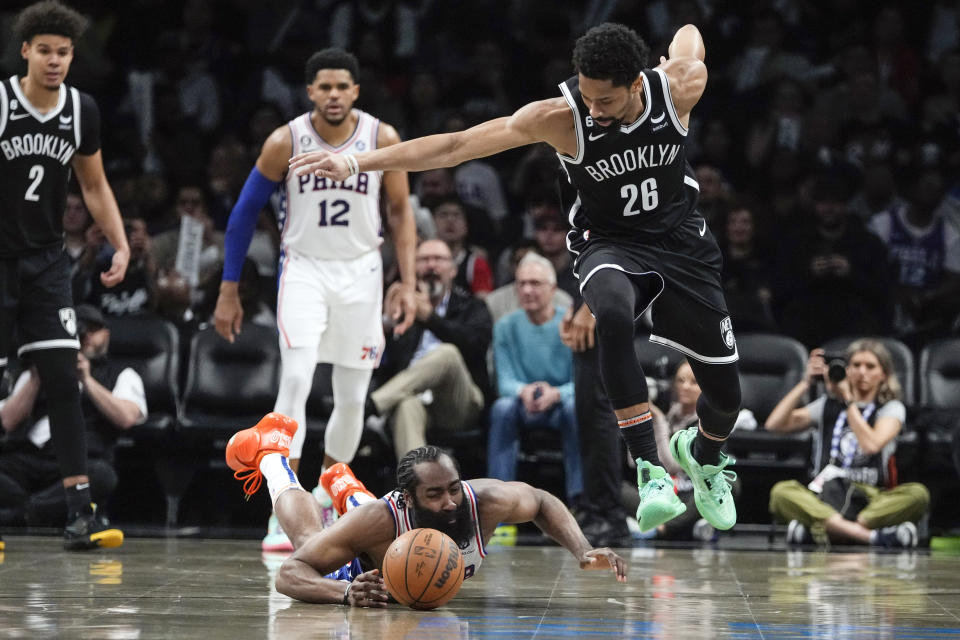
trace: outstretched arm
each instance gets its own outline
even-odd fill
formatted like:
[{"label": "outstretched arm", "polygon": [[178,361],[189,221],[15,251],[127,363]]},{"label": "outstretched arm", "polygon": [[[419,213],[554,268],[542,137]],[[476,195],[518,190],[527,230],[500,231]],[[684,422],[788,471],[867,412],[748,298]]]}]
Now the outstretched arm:
[{"label": "outstretched arm", "polygon": [[560,151],[570,152],[571,142],[574,146],[572,112],[561,97],[527,104],[512,115],[484,122],[464,131],[427,136],[357,155],[333,154],[322,150],[300,154],[291,159],[290,167],[298,176],[309,173],[339,181],[362,171],[422,171],[435,168],[455,166],[469,160],[492,155],[513,148],[538,142],[547,142]]},{"label": "outstretched arm", "polygon": [[627,562],[608,548],[595,549],[591,546],[571,513],[560,500],[548,493],[522,482],[504,482],[492,479],[482,479],[469,481],[477,492],[481,523],[485,536],[488,530],[492,531],[498,523],[519,523],[532,521],[545,533],[573,554],[582,569],[612,569],[620,582],[626,582]]}]

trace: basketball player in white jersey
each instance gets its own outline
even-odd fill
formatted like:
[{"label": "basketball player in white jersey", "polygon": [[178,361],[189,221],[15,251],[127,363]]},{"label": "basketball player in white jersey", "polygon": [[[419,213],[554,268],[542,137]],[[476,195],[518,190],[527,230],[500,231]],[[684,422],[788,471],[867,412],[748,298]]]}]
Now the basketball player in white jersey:
[{"label": "basketball player in white jersey", "polygon": [[[291,416],[300,424],[306,424],[306,404],[317,362],[333,363],[334,409],[326,428],[324,467],[353,460],[362,434],[364,401],[373,369],[379,362],[385,342],[382,327],[383,272],[379,248],[381,243],[380,188],[386,193],[387,220],[394,243],[402,283],[398,308],[392,311],[400,334],[411,325],[415,315],[414,289],[415,285],[414,255],[416,239],[406,171],[363,172],[342,181],[295,175],[287,170],[290,158],[304,151],[322,149],[332,153],[355,153],[396,144],[401,140],[393,127],[352,106],[359,96],[357,59],[341,49],[325,49],[312,55],[306,65],[307,93],[315,108],[275,130],[267,139],[230,216],[225,239],[224,273],[214,315],[216,331],[232,342],[241,329],[243,313],[238,292],[238,280],[260,210],[278,188],[281,198],[279,220],[281,236],[277,313],[282,369],[275,410]],[[272,519],[264,550],[279,550],[293,548]],[[302,451],[306,429],[300,429],[291,445],[290,466],[296,471]]]},{"label": "basketball player in white jersey", "polygon": [[315,500],[301,487],[286,458],[289,445],[299,427],[290,417],[271,412],[254,426],[237,432],[228,442],[224,459],[243,482],[246,495],[254,495],[265,479],[273,505],[297,550],[281,565],[275,585],[278,592],[304,602],[370,607],[384,607],[389,598],[380,571],[387,548],[398,536],[415,528],[434,528],[448,535],[458,544],[463,558],[466,578],[471,578],[482,564],[490,540],[499,524],[533,522],[541,531],[569,551],[583,570],[610,570],[621,584],[627,581],[628,563],[610,548],[592,548],[571,513],[558,498],[525,483],[486,478],[463,481],[456,460],[437,447],[426,445],[407,452],[397,465],[397,488],[379,500],[357,479],[346,464],[335,464],[320,477],[343,518],[325,527]]}]

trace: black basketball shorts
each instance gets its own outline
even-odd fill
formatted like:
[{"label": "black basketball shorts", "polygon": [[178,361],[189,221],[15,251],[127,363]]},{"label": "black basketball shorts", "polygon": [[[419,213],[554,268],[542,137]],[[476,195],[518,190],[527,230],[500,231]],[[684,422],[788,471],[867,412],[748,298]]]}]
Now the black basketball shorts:
[{"label": "black basketball shorts", "polygon": [[63,348],[79,349],[76,316],[73,308],[69,259],[61,247],[55,247],[25,256],[0,259],[0,366],[7,365],[7,359],[15,340],[18,345],[17,356],[40,349]]},{"label": "black basketball shorts", "polygon": [[735,339],[721,284],[722,256],[715,239],[701,215],[693,214],[661,239],[642,243],[604,239],[591,239],[587,232],[570,245],[574,254],[574,271],[579,279],[581,293],[589,286],[591,277],[600,269],[616,269],[628,275],[638,290],[635,318],[639,319],[650,308],[654,325],[649,340],[678,350],[691,359],[710,364],[730,363],[739,360]]}]

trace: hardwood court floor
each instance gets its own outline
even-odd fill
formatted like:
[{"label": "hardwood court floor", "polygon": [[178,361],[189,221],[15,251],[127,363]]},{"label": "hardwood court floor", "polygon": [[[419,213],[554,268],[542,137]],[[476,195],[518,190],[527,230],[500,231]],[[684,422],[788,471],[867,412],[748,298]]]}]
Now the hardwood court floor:
[{"label": "hardwood court floor", "polygon": [[821,638],[835,640],[850,638],[960,638],[960,555],[922,551],[897,553],[754,550],[731,547],[675,548],[640,547],[622,551],[632,564],[628,584],[617,584],[609,573],[580,571],[569,554],[556,547],[494,547],[478,572],[449,605],[433,612],[415,612],[393,604],[385,611],[296,603],[273,591],[271,574],[280,560],[262,557],[256,541],[130,539],[120,549],[83,554],[63,553],[56,538],[8,536],[6,554],[0,553],[0,638],[92,638],[123,639],[177,638],[374,639],[457,639],[646,638],[669,639],[708,638]]}]

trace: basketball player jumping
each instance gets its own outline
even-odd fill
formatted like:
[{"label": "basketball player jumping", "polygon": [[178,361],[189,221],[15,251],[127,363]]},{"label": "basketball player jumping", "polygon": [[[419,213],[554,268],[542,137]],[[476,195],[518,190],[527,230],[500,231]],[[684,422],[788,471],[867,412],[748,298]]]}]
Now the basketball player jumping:
[{"label": "basketball player jumping", "polygon": [[277,413],[268,414],[255,426],[236,433],[228,443],[225,454],[228,465],[239,473],[248,494],[255,493],[265,476],[276,514],[297,550],[282,564],[276,579],[276,591],[305,602],[381,607],[389,600],[380,572],[386,550],[396,537],[416,527],[436,528],[453,538],[461,548],[467,579],[475,573],[486,554],[486,546],[499,523],[532,522],[574,555],[581,569],[612,569],[620,582],[626,582],[627,562],[608,548],[593,549],[565,505],[552,495],[521,482],[505,482],[493,479],[461,480],[456,461],[437,447],[425,446],[410,451],[399,461],[397,471],[398,489],[378,500],[354,477],[347,464],[335,464],[321,474],[321,482],[332,498],[338,512],[345,515],[325,529],[319,504],[300,485],[287,460],[288,447],[298,429],[295,420]]},{"label": "basketball player jumping", "polygon": [[[275,130],[263,144],[262,150],[230,215],[225,240],[225,265],[214,317],[217,331],[232,342],[241,329],[243,313],[238,292],[238,281],[260,210],[279,186],[280,192],[281,259],[277,311],[282,372],[274,410],[293,417],[300,425],[306,424],[306,404],[317,362],[332,362],[333,412],[325,430],[324,469],[339,461],[351,462],[362,435],[364,402],[372,372],[379,362],[384,346],[382,323],[383,272],[379,248],[381,241],[380,195],[382,186],[387,198],[387,219],[396,250],[401,282],[397,315],[404,314],[395,331],[401,333],[412,324],[415,314],[414,289],[416,281],[414,263],[416,232],[405,171],[366,171],[338,181],[287,171],[291,155],[319,148],[336,155],[385,147],[400,142],[395,128],[352,106],[359,96],[357,58],[340,49],[326,49],[312,55],[306,64],[307,93],[315,108]],[[263,545],[265,550],[290,549],[290,543],[273,518]],[[297,471],[306,428],[299,430],[291,446],[290,466]]]},{"label": "basketball player jumping", "polygon": [[632,457],[637,460],[640,501],[637,517],[641,530],[649,530],[685,511],[658,459],[644,375],[633,349],[635,321],[651,306],[654,327],[649,340],[680,350],[688,357],[703,391],[698,405],[699,425],[677,433],[670,443],[675,457],[694,483],[697,508],[716,529],[730,529],[737,517],[729,486],[735,474],[725,469],[731,460],[719,450],[733,428],[741,401],[735,340],[720,283],[721,254],[705,220],[695,211],[700,189],[684,153],[689,115],[706,87],[705,45],[697,28],[688,24],[677,31],[659,67],[647,69],[648,47],[636,33],[621,25],[606,23],[590,29],[575,45],[573,62],[577,75],[560,84],[561,97],[530,103],[510,116],[488,121],[465,131],[415,139],[389,148],[356,155],[309,151],[292,158],[293,174],[341,180],[365,170],[421,170],[450,166],[526,144],[546,142],[556,150],[562,167],[579,194],[568,210],[572,228],[567,240],[583,297],[596,318],[601,377]]},{"label": "basketball player jumping", "polygon": [[15,329],[20,344],[16,354],[37,368],[49,412],[52,446],[58,461],[69,507],[64,546],[72,551],[122,545],[123,532],[110,528],[92,507],[87,472],[86,431],[81,411],[77,366],[77,324],[72,302],[69,261],[64,249],[62,221],[71,170],[75,174],[87,207],[114,250],[110,267],[100,275],[104,286],[111,287],[122,281],[131,255],[118,207],[104,172],[100,148],[100,120],[97,105],[91,97],[64,83],[73,58],[74,44],[87,25],[83,16],[53,0],[29,5],[18,14],[13,28],[28,70],[23,77],[13,76],[0,83],[0,198],[4,212],[0,219],[0,373],[6,365]]}]

